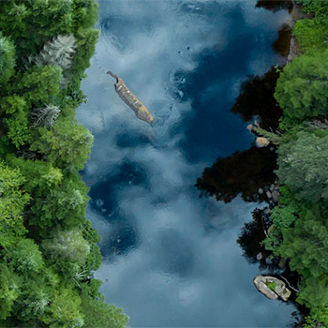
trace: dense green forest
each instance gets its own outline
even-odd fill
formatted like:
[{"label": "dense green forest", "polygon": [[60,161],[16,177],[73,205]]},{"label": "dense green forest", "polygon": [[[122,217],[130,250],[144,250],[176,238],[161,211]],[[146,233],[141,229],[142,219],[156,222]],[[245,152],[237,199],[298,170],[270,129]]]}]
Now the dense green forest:
[{"label": "dense green forest", "polygon": [[[0,327],[125,327],[128,320],[121,310],[112,305],[107,305],[99,291],[101,282],[93,278],[93,272],[101,265],[101,256],[97,244],[99,237],[85,216],[88,189],[82,181],[79,172],[88,158],[93,138],[90,132],[75,121],[75,109],[86,99],[79,87],[95,48],[98,32],[95,28],[98,8],[95,0],[11,0],[0,2],[0,203]],[[277,135],[266,134],[278,147],[278,174],[281,198],[272,211],[273,224],[264,243],[266,248],[278,256],[289,260],[289,267],[300,275],[297,301],[310,309],[305,327],[328,327],[328,75],[328,1],[316,0],[297,0],[312,17],[297,21],[292,31],[303,53],[285,66],[277,81],[275,97],[283,111]],[[250,152],[260,156],[267,151],[254,148]],[[254,177],[259,169],[254,167]],[[245,185],[250,178],[245,176]]]},{"label": "dense green forest", "polygon": [[128,319],[117,307],[105,303],[98,290],[101,282],[93,278],[93,272],[101,265],[101,256],[97,244],[99,237],[85,216],[88,189],[82,181],[79,173],[88,157],[93,138],[89,131],[77,123],[74,117],[75,109],[86,100],[80,89],[80,83],[94,51],[99,32],[93,28],[97,20],[98,8],[96,0],[12,0],[0,2],[0,189],[1,196],[0,207],[0,327],[125,327]]},{"label": "dense green forest", "polygon": [[310,309],[310,313],[306,320],[305,327],[328,327],[328,193],[328,41],[328,1],[316,0],[298,0],[306,12],[311,14],[311,18],[298,20],[293,29],[293,34],[300,48],[301,54],[284,67],[277,82],[275,97],[284,112],[279,127],[280,133],[273,138],[278,147],[278,168],[276,172],[279,179],[281,198],[279,203],[273,210],[272,214],[273,224],[269,230],[269,235],[265,242],[266,249],[272,250],[274,254],[289,260],[289,267],[300,275],[299,290],[296,301]]}]

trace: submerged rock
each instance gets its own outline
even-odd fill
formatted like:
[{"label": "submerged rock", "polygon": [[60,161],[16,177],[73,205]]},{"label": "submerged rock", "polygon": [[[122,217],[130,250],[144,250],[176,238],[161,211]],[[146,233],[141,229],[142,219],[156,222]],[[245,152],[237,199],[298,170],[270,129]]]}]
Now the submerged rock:
[{"label": "submerged rock", "polygon": [[115,88],[115,90],[123,101],[132,109],[137,117],[141,120],[145,121],[150,124],[152,124],[154,120],[154,118],[145,105],[130,91],[123,80],[116,75],[114,74],[110,71],[106,72],[108,74],[116,79]]},{"label": "submerged rock", "polygon": [[281,280],[275,277],[259,275],[255,277],[253,281],[257,289],[263,294],[270,299],[276,299],[280,298],[284,301],[287,301],[291,294],[291,291],[287,288],[285,283]]},{"label": "submerged rock", "polygon": [[256,140],[256,147],[259,148],[267,147],[270,143],[270,142],[267,138],[261,137],[257,137]]}]

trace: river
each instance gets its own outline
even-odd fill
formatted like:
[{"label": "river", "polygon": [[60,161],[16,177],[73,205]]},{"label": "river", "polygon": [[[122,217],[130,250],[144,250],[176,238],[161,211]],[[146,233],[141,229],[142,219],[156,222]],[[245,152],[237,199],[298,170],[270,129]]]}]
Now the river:
[{"label": "river", "polygon": [[[283,63],[285,59],[273,50],[272,44],[277,38],[279,29],[288,18],[287,10],[272,11],[255,7],[256,0],[100,0],[100,38],[82,87],[89,101],[77,111],[78,121],[89,128],[95,137],[91,156],[82,176],[90,188],[91,201],[86,214],[102,237],[101,248],[104,263],[95,275],[104,282],[101,289],[107,301],[123,308],[130,317],[129,325],[133,327],[283,327],[292,322],[291,314],[295,309],[293,305],[267,299],[255,289],[252,280],[260,271],[258,265],[250,263],[243,255],[243,251],[237,241],[244,223],[252,220],[251,210],[264,205],[254,202],[245,202],[239,195],[228,203],[217,201],[212,197],[200,197],[200,192],[195,186],[197,179],[216,159],[250,148],[255,139],[246,129],[247,122],[231,111],[240,90],[240,84],[250,76],[263,74],[274,65]],[[109,69],[123,78],[132,91],[145,103],[155,117],[153,127],[137,119],[114,91],[114,80],[104,73]]]}]

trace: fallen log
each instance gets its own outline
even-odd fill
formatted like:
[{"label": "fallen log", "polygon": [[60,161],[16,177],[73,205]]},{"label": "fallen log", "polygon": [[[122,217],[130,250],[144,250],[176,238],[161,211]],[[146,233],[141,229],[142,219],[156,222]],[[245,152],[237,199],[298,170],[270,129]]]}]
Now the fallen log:
[{"label": "fallen log", "polygon": [[137,117],[141,120],[145,121],[150,124],[154,123],[154,118],[145,105],[130,91],[123,80],[115,74],[110,71],[106,72],[111,76],[116,79],[115,88],[115,90],[120,97],[134,112]]}]

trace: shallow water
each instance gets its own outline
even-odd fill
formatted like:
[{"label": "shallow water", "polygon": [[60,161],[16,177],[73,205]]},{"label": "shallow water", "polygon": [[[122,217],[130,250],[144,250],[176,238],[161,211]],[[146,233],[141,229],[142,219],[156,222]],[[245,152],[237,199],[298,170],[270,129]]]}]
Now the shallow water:
[{"label": "shallow water", "polygon": [[[282,64],[285,60],[273,51],[272,45],[278,35],[278,30],[289,16],[285,9],[274,12],[255,7],[256,1],[228,0],[187,1],[169,0],[109,0],[100,2],[100,20],[101,36],[86,79],[82,87],[89,101],[78,110],[77,119],[93,132],[95,139],[91,157],[83,174],[85,180],[90,187],[91,200],[87,215],[102,237],[101,247],[105,262],[95,276],[104,281],[102,288],[107,302],[121,306],[130,317],[130,325],[134,327],[210,327],[282,327],[292,321],[290,314],[294,309],[293,305],[268,300],[255,289],[251,280],[260,272],[257,266],[248,262],[236,241],[245,222],[250,221],[252,209],[262,205],[244,202],[239,196],[227,205],[210,197],[199,197],[199,192],[194,186],[202,171],[220,156],[228,156],[235,152],[248,149],[254,140],[245,128],[247,123],[231,111],[240,90],[240,85],[249,75],[264,74],[273,65]],[[123,78],[132,91],[145,103],[155,117],[156,122],[152,127],[136,118],[114,91],[114,80],[104,73],[109,69]]]}]

